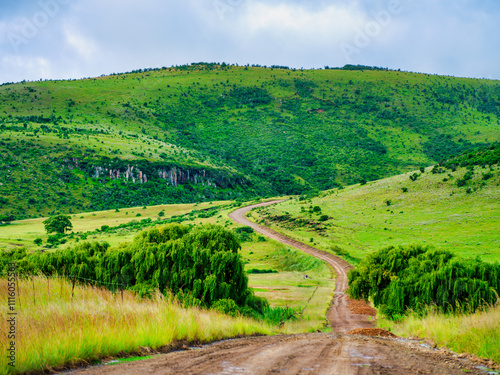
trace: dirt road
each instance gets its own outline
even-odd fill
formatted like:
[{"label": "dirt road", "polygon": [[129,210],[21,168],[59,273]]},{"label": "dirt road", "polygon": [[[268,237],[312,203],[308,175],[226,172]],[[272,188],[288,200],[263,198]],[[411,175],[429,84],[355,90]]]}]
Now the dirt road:
[{"label": "dirt road", "polygon": [[148,360],[112,366],[106,365],[76,372],[82,375],[111,374],[115,375],[174,374],[188,375],[193,374],[332,374],[340,375],[365,374],[462,374],[466,372],[473,374],[485,374],[472,364],[459,359],[454,355],[446,351],[438,351],[407,340],[389,339],[342,334],[356,328],[371,327],[371,323],[365,316],[352,314],[348,308],[345,293],[347,286],[346,272],[351,266],[341,259],[293,240],[271,230],[248,221],[245,216],[248,211],[255,207],[269,205],[277,202],[268,202],[236,210],[229,216],[234,220],[248,226],[265,235],[312,254],[329,263],[337,274],[337,283],[334,302],[328,313],[328,318],[332,325],[335,333],[317,333],[263,337],[254,337],[223,341],[198,348],[161,355]]},{"label": "dirt road", "polygon": [[268,228],[249,221],[246,217],[247,213],[254,208],[268,206],[281,201],[271,201],[241,208],[228,215],[230,218],[239,223],[251,227],[258,232],[276,240],[310,254],[328,263],[332,268],[337,276],[336,283],[336,288],[333,303],[328,311],[327,318],[335,333],[346,333],[352,330],[360,328],[370,328],[374,326],[368,316],[351,313],[348,307],[348,301],[345,292],[348,286],[347,271],[353,267],[350,264],[340,258],[297,241],[274,231]]}]

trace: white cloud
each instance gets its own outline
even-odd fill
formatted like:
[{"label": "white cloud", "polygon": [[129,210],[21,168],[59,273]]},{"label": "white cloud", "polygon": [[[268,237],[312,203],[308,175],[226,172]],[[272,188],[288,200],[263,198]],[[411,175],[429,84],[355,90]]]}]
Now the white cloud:
[{"label": "white cloud", "polygon": [[6,71],[19,73],[29,71],[31,76],[30,80],[42,79],[47,77],[51,77],[53,73],[51,64],[49,60],[43,57],[36,57],[27,59],[19,56],[13,55],[7,55],[2,58],[0,67],[1,71]]},{"label": "white cloud", "polygon": [[70,22],[64,22],[64,34],[65,40],[70,47],[80,56],[87,60],[91,60],[97,52],[97,46],[95,42],[89,38],[79,31],[74,28]]}]

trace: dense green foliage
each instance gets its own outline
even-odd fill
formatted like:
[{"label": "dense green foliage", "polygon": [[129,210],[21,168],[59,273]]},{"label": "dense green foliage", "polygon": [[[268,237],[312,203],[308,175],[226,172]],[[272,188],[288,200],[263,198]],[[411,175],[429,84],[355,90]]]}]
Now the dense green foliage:
[{"label": "dense green foliage", "polygon": [[462,153],[462,154],[444,161],[439,165],[452,169],[458,166],[464,167],[475,166],[491,166],[495,165],[500,164],[500,143],[496,142],[490,146],[481,148],[477,150]]},{"label": "dense green foliage", "polygon": [[24,248],[0,253],[0,267],[4,271],[10,262],[17,262],[19,273],[28,274],[62,275],[72,278],[95,280],[112,288],[118,288],[122,285],[137,291],[142,295],[146,295],[157,289],[166,294],[173,293],[184,303],[205,306],[210,306],[219,300],[230,299],[240,307],[258,299],[247,289],[248,280],[238,251],[240,247],[236,234],[219,226],[206,225],[192,228],[178,224],[170,224],[143,231],[130,243],[123,244],[116,248],[111,248],[107,243],[85,242],[70,248],[47,253],[41,252],[28,253]]},{"label": "dense green foliage", "polygon": [[[25,82],[0,86],[0,168],[7,173],[0,175],[0,214],[13,215],[18,218],[46,215],[55,210],[66,213],[72,210],[91,210],[148,204],[189,202],[206,200],[295,193],[326,189],[349,183],[364,182],[411,170],[498,140],[500,136],[500,84],[496,81],[433,76],[358,66],[348,66],[344,69],[292,70],[282,67],[263,68],[210,64],[195,64],[182,67],[139,70],[131,73],[74,81]],[[140,178],[139,171],[148,178]]]},{"label": "dense green foliage", "polygon": [[70,216],[62,215],[58,215],[47,218],[43,223],[47,234],[54,233],[63,234],[67,231],[71,230],[73,228]]},{"label": "dense green foliage", "polygon": [[385,314],[391,318],[396,318],[404,314],[410,309],[417,312],[424,312],[429,306],[435,306],[444,312],[463,311],[474,311],[487,304],[496,304],[500,293],[500,264],[496,263],[492,264],[484,262],[479,259],[464,259],[456,256],[448,251],[442,251],[417,245],[404,247],[389,247],[368,255],[355,269],[349,272],[349,287],[348,291],[351,297],[369,299]]},{"label": "dense green foliage", "polygon": [[[0,188],[0,212],[6,212],[6,216],[21,219],[27,216],[44,216],[64,212],[72,213],[77,212],[134,206],[197,202],[213,200],[225,200],[249,198],[262,193],[262,188],[257,192],[248,179],[236,172],[202,165],[186,165],[179,167],[179,163],[166,161],[132,160],[122,160],[115,156],[111,158],[98,155],[93,151],[59,145],[45,145],[34,142],[19,142],[4,139],[0,144],[3,167],[8,168]],[[142,173],[143,181],[138,180]],[[126,178],[128,172],[130,177]]]}]

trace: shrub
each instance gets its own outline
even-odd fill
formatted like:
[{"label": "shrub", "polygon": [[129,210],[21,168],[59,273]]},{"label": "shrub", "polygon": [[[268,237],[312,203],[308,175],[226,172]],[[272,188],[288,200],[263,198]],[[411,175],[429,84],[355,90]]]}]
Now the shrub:
[{"label": "shrub", "polygon": [[500,263],[490,264],[477,259],[463,259],[447,251],[436,250],[432,248],[418,245],[411,246],[389,247],[368,255],[355,269],[349,272],[349,295],[354,298],[372,299],[375,305],[391,319],[404,314],[410,309],[417,312],[425,312],[429,306],[434,306],[441,311],[450,312],[461,310],[475,311],[486,304],[493,304],[497,302],[500,291]]},{"label": "shrub", "polygon": [[323,222],[328,220],[329,218],[329,216],[327,215],[321,215],[319,219],[318,220],[318,221]]},{"label": "shrub", "polygon": [[238,305],[231,299],[222,299],[220,300],[219,300],[213,304],[212,309],[213,309],[222,313],[230,316],[235,317],[238,315]]},{"label": "shrub", "polygon": [[[52,275],[56,274],[89,279],[111,284],[122,284],[144,296],[148,295],[157,289],[166,294],[174,293],[185,304],[209,307],[220,299],[231,299],[240,306],[244,306],[250,292],[248,288],[248,279],[243,268],[243,263],[238,252],[240,245],[235,233],[218,226],[206,225],[193,228],[177,224],[169,224],[144,231],[138,234],[132,242],[111,249],[108,243],[90,242],[80,243],[72,248],[59,250],[49,253],[34,252],[30,254],[6,252],[0,256],[0,268],[5,269],[9,262],[17,262],[19,273]],[[49,237],[48,242],[56,244],[64,235],[59,234]]]}]

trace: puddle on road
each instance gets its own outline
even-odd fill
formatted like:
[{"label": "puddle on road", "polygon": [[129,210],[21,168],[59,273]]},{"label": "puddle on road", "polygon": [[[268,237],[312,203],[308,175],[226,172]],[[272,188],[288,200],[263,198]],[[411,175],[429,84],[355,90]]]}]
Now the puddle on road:
[{"label": "puddle on road", "polygon": [[247,369],[240,367],[232,366],[234,365],[230,362],[222,362],[221,364],[223,368],[223,370],[218,373],[218,375],[235,374],[246,374],[250,373]]},{"label": "puddle on road", "polygon": [[369,360],[376,359],[380,359],[378,358],[369,356],[359,352],[355,350],[350,350],[349,352],[349,356],[352,358],[360,358]]}]

